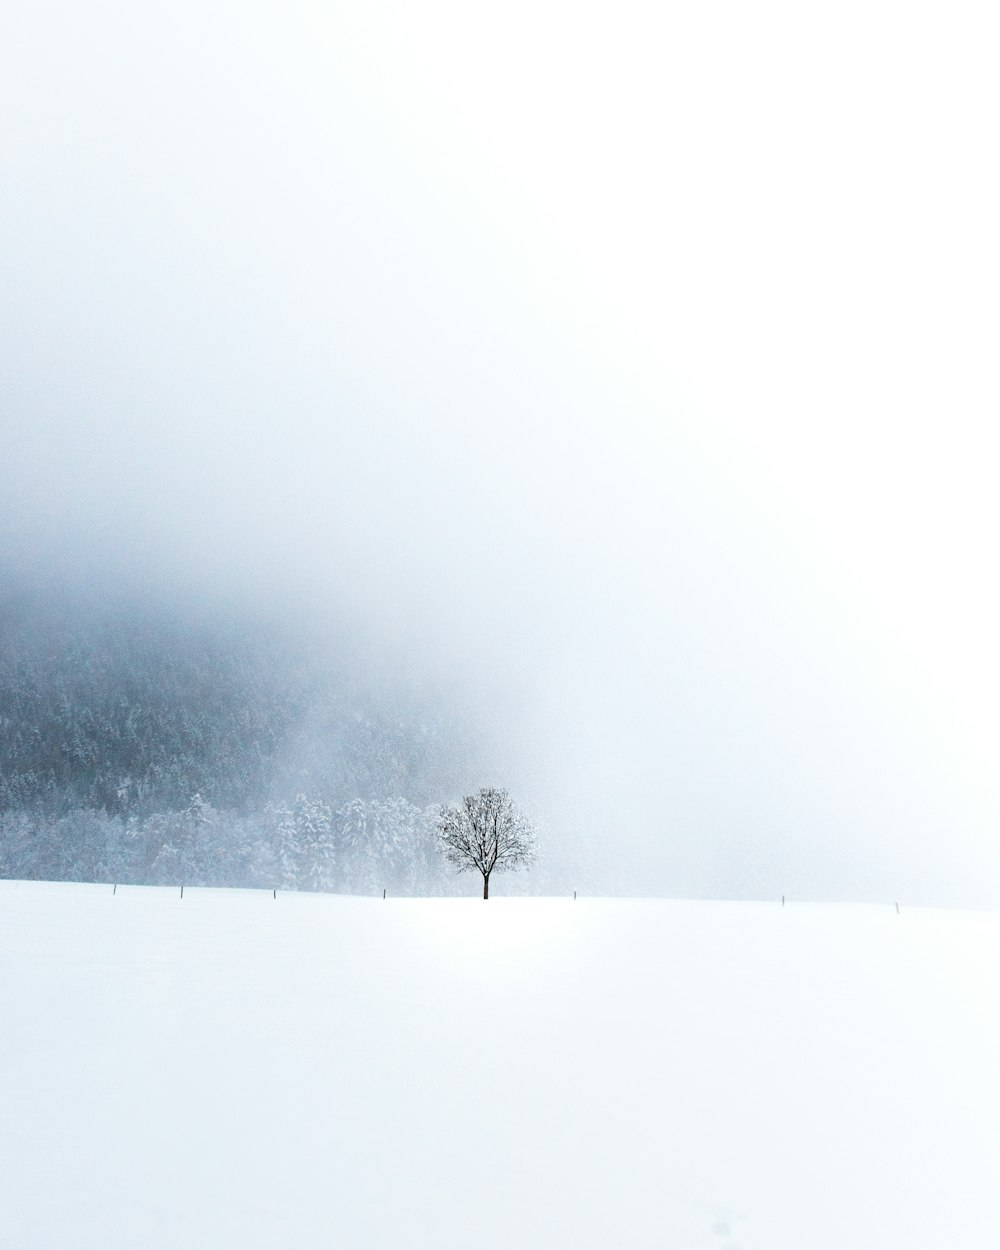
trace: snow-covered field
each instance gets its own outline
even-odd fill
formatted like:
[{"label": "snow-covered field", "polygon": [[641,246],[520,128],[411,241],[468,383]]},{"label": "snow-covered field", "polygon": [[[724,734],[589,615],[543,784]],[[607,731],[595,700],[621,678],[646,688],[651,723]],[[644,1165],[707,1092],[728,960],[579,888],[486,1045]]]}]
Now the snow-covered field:
[{"label": "snow-covered field", "polygon": [[311,895],[120,888],[0,882],[0,1245],[11,1250],[210,1250],[478,1247],[626,1250],[943,1250],[1000,1245],[1000,916],[851,906],[524,899],[387,901]]}]

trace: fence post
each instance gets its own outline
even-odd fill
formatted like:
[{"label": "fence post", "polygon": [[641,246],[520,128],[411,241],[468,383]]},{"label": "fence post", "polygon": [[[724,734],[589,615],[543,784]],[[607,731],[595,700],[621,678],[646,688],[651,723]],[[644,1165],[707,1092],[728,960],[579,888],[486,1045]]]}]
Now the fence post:
[{"label": "fence post", "polygon": [[276,901],[276,888],[274,888],[273,891],[273,897]]},{"label": "fence post", "polygon": [[183,884],[180,888],[180,898],[183,899],[184,893],[184,888]]},{"label": "fence post", "polygon": [[117,885],[116,883],[113,888],[113,896],[116,895]]},{"label": "fence post", "polygon": [[896,901],[895,904],[897,915],[900,914],[900,910],[898,901]]}]

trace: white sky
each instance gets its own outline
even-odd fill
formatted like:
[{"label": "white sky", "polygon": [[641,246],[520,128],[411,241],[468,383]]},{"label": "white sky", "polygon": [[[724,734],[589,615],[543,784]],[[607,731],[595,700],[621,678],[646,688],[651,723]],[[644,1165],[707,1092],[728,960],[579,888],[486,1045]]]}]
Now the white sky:
[{"label": "white sky", "polygon": [[4,442],[0,488],[10,555],[28,562],[83,550],[150,569],[244,576],[264,586],[308,585],[414,649],[475,673],[510,738],[509,781],[542,811],[566,856],[583,836],[621,867],[623,887],[682,893],[781,893],[865,897],[909,889],[927,897],[993,901],[999,888],[1000,606],[995,573],[1000,245],[998,22],[987,4],[688,5],[197,4],[8,5],[0,48],[0,313]]}]

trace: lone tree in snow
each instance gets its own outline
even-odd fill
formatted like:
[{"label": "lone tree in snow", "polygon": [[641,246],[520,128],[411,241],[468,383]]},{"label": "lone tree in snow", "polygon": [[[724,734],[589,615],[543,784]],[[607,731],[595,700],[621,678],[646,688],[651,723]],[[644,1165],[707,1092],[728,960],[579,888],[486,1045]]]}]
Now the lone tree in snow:
[{"label": "lone tree in snow", "polygon": [[442,809],[438,825],[441,851],[449,861],[457,866],[459,872],[474,868],[483,875],[483,899],[489,898],[489,879],[493,871],[503,871],[529,866],[536,854],[535,831],[533,826],[514,806],[506,790],[497,788],[483,788],[475,795],[464,797],[460,804]]}]

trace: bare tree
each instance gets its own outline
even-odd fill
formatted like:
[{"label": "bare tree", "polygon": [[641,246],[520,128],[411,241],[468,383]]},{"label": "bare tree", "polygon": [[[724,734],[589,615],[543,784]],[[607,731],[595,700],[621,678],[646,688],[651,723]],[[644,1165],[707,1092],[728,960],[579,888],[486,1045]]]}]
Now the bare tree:
[{"label": "bare tree", "polygon": [[489,898],[489,880],[492,872],[516,869],[530,864],[535,857],[536,849],[534,827],[514,806],[506,790],[497,788],[483,788],[475,795],[464,797],[459,805],[442,809],[438,825],[441,849],[446,858],[457,867],[459,872],[474,868],[483,875],[483,899]]}]

